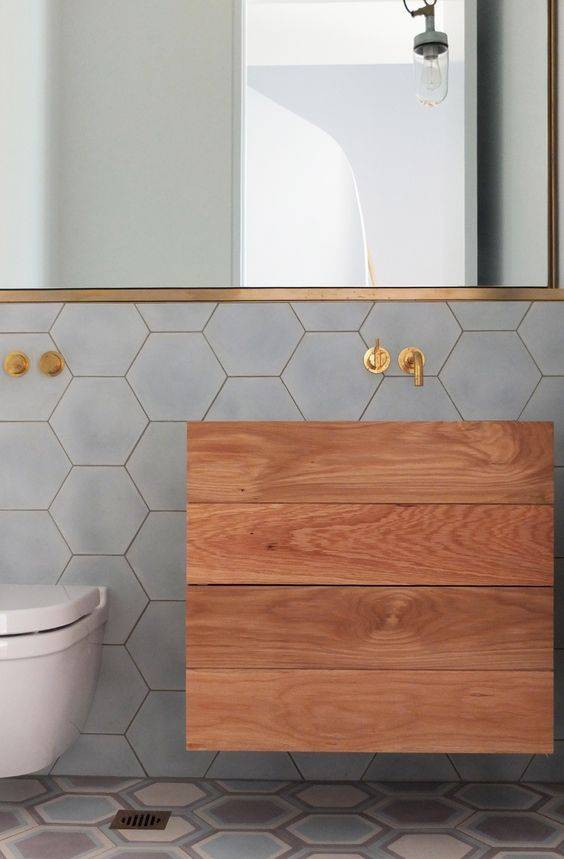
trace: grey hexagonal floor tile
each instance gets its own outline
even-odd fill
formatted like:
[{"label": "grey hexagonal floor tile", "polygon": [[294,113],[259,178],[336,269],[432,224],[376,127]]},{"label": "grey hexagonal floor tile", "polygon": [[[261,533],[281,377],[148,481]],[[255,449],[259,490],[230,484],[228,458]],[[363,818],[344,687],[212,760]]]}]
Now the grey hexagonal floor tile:
[{"label": "grey hexagonal floor tile", "polygon": [[97,376],[120,376],[125,374],[148,333],[147,327],[133,304],[70,303],[66,304],[51,330],[52,336],[67,362],[74,375]]},{"label": "grey hexagonal floor tile", "polygon": [[149,597],[154,600],[183,600],[185,596],[186,578],[186,518],[184,512],[151,512],[145,521],[128,552],[127,557]]},{"label": "grey hexagonal floor tile", "polygon": [[564,378],[543,378],[527,404],[521,416],[521,420],[528,421],[553,421],[555,433],[554,462],[558,466],[564,466]]},{"label": "grey hexagonal floor tile", "polygon": [[395,835],[387,842],[386,847],[390,851],[389,855],[400,857],[400,859],[463,859],[470,854],[474,854],[475,846],[462,840],[458,835],[447,833],[418,833],[412,834]]},{"label": "grey hexagonal floor tile", "polygon": [[193,845],[195,855],[204,859],[235,859],[235,857],[245,857],[245,859],[275,859],[288,854],[289,846],[278,837],[270,833],[238,832],[220,832],[207,837]]},{"label": "grey hexagonal floor tile", "polygon": [[102,650],[102,661],[95,694],[84,729],[84,733],[120,734],[126,730],[149,690],[125,647],[119,646],[104,646]]},{"label": "grey hexagonal floor tile", "polygon": [[78,465],[123,465],[148,422],[147,418],[126,381],[121,378],[81,378],[73,380],[53,413],[50,422],[72,462]]},{"label": "grey hexagonal floor tile", "polygon": [[475,814],[461,826],[462,831],[482,842],[493,847],[507,847],[522,848],[541,847],[548,848],[558,846],[562,841],[563,836],[561,827],[556,823],[533,813],[521,811],[483,811]]},{"label": "grey hexagonal floor tile", "polygon": [[79,554],[121,554],[126,551],[147,513],[147,508],[125,469],[101,466],[97,467],[75,467],[51,507],[51,513],[74,553]]},{"label": "grey hexagonal floor tile", "polygon": [[309,784],[305,787],[301,787],[293,794],[294,798],[300,800],[307,807],[320,809],[357,809],[368,801],[373,799],[372,794],[353,784],[337,784],[327,783],[325,784]]},{"label": "grey hexagonal floor tile", "polygon": [[184,602],[159,602],[150,603],[127,642],[127,648],[150,688],[172,690],[185,689],[185,655],[184,636],[186,615]]},{"label": "grey hexagonal floor tile", "polygon": [[227,795],[219,798],[196,809],[195,814],[217,829],[242,830],[269,830],[286,824],[297,817],[299,813],[297,809],[278,796],[252,795]]},{"label": "grey hexagonal floor tile", "polygon": [[205,329],[205,335],[228,374],[236,376],[256,376],[261,375],[274,376],[280,374],[303,334],[303,328],[288,304],[278,303],[224,303],[219,305]]},{"label": "grey hexagonal floor tile", "polygon": [[540,379],[540,373],[517,334],[512,332],[465,332],[458,342],[440,375],[442,382],[465,420],[510,420],[518,418]]},{"label": "grey hexagonal floor tile", "polygon": [[2,845],[10,857],[21,857],[21,859],[45,859],[45,857],[57,857],[57,859],[89,859],[89,857],[99,856],[102,850],[110,848],[113,842],[97,828],[84,826],[58,826],[48,825],[37,827],[23,834],[10,838]]},{"label": "grey hexagonal floor tile", "polygon": [[75,794],[57,797],[35,806],[35,810],[46,823],[66,823],[93,824],[108,820],[119,810],[119,806],[115,799],[109,796],[88,794],[84,795]]},{"label": "grey hexagonal floor tile", "polygon": [[198,333],[162,333],[150,335],[127,375],[128,379],[149,417],[153,420],[198,420],[203,417],[226,377],[219,363],[202,334]]},{"label": "grey hexagonal floor tile", "polygon": [[362,845],[382,831],[382,827],[372,821],[359,815],[336,813],[334,814],[310,814],[288,827],[291,832],[304,843],[312,845]]},{"label": "grey hexagonal floor tile", "polygon": [[519,329],[519,333],[544,375],[564,375],[564,305],[558,302],[534,302]]},{"label": "grey hexagonal floor tile", "polygon": [[283,379],[306,419],[311,420],[358,420],[381,381],[381,377],[367,372],[363,364],[363,357],[366,349],[361,338],[357,333],[344,332],[340,333],[310,333],[305,335],[283,374]]},{"label": "grey hexagonal floor tile", "polygon": [[107,586],[109,590],[109,598],[108,603],[109,613],[104,635],[104,644],[124,644],[148,602],[146,595],[125,558],[118,556],[74,556],[62,576],[61,583],[67,585]]},{"label": "grey hexagonal floor tile", "polygon": [[302,415],[283,384],[279,378],[261,377],[240,377],[228,379],[216,398],[206,416],[206,421],[237,420],[241,421],[250,420],[276,421],[297,420],[303,420]]},{"label": "grey hexagonal floor tile", "polygon": [[156,422],[150,424],[127,463],[127,468],[150,509],[155,510],[185,510],[186,503],[186,423]]},{"label": "grey hexagonal floor tile", "polygon": [[466,785],[455,793],[455,797],[478,809],[499,810],[526,810],[531,808],[540,801],[541,796],[528,788],[520,785],[502,783],[498,784],[492,783]]},{"label": "grey hexagonal floor tile", "polygon": [[54,584],[67,564],[71,555],[70,551],[47,511],[1,511],[0,516],[0,556],[2,560],[2,579],[4,583],[33,584]]},{"label": "grey hexagonal floor tile", "polygon": [[11,805],[0,803],[0,849],[2,844],[3,839],[13,836],[30,829],[36,825],[35,821],[28,812],[21,808]]},{"label": "grey hexagonal floor tile", "polygon": [[0,355],[4,356],[13,351],[22,351],[28,356],[30,363],[28,372],[20,377],[14,377],[0,371],[0,420],[47,420],[50,416],[70,381],[71,375],[66,367],[60,375],[53,377],[47,377],[39,371],[38,362],[43,352],[55,350],[55,344],[48,334],[0,334]]},{"label": "grey hexagonal floor tile", "polygon": [[402,349],[409,346],[421,348],[426,358],[425,371],[430,376],[437,375],[461,333],[461,329],[447,304],[432,302],[376,302],[372,310],[361,328],[362,337],[368,346],[373,346],[376,338],[380,338],[382,344],[391,352],[392,361],[387,374],[401,376],[403,373],[397,364],[397,357]]},{"label": "grey hexagonal floor tile", "polygon": [[412,378],[400,378],[386,377],[376,392],[363,416],[363,420],[418,421],[430,421],[434,420],[449,421],[455,421],[460,420],[460,416],[439,379],[435,378],[426,378],[423,387],[415,388]]},{"label": "grey hexagonal floor tile", "polygon": [[367,811],[369,815],[395,829],[419,829],[423,831],[430,829],[455,827],[471,814],[470,809],[460,804],[441,796],[404,796],[400,795],[384,801],[375,805]]},{"label": "grey hexagonal floor tile", "polygon": [[209,794],[201,787],[194,783],[185,781],[173,781],[157,780],[133,792],[136,801],[141,802],[145,807],[152,808],[162,807],[167,808],[187,807],[199,802],[204,799],[209,798]]},{"label": "grey hexagonal floor tile", "polygon": [[0,457],[0,509],[44,509],[48,508],[71,468],[71,464],[51,428],[47,423],[23,423],[8,422],[0,424],[0,450],[10,451],[10,455]]},{"label": "grey hexagonal floor tile", "polygon": [[180,303],[168,302],[159,302],[138,304],[137,307],[150,331],[155,332],[194,332],[201,331],[209,319],[217,304],[206,302],[184,302]]}]

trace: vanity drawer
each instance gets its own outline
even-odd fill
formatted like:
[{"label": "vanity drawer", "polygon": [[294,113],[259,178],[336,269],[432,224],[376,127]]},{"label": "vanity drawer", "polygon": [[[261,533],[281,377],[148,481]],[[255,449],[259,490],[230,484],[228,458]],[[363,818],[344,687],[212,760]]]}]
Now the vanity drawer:
[{"label": "vanity drawer", "polygon": [[552,752],[552,675],[548,672],[510,671],[386,671],[360,670],[218,670],[198,669],[187,671],[187,748],[192,749],[291,751],[430,753],[501,753]]},{"label": "vanity drawer", "polygon": [[419,669],[552,670],[552,607],[553,593],[551,588],[433,588],[327,587],[205,587],[189,587],[187,601],[187,663],[189,668],[293,668]]}]

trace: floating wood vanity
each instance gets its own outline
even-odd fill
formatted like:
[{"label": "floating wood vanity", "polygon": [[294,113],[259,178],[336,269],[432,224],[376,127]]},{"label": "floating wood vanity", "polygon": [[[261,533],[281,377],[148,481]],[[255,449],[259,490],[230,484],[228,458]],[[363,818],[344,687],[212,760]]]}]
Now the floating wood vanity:
[{"label": "floating wood vanity", "polygon": [[189,423],[188,438],[187,748],[192,749],[326,751],[549,753],[553,745],[553,429],[550,423],[481,422],[447,423],[226,423]]}]

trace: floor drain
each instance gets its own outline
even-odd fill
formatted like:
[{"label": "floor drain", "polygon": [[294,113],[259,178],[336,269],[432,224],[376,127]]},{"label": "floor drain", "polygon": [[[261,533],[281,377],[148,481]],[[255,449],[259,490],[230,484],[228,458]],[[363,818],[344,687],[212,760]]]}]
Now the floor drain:
[{"label": "floor drain", "polygon": [[150,811],[120,810],[115,815],[110,825],[110,829],[127,830],[164,830],[171,815],[171,811]]}]

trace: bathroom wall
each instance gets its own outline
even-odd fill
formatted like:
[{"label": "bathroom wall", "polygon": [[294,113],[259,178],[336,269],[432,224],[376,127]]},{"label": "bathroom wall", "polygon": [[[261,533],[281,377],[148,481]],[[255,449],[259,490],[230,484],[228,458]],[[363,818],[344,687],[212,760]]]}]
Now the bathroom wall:
[{"label": "bathroom wall", "polygon": [[[110,585],[111,605],[100,683],[84,735],[53,767],[58,774],[103,774],[238,778],[498,779],[561,780],[564,769],[564,592],[558,590],[556,641],[557,688],[555,757],[429,756],[191,753],[184,751],[184,573],[185,421],[233,419],[297,420],[466,419],[554,420],[557,426],[556,471],[558,502],[557,571],[564,582],[564,303],[349,303],[130,304],[0,304],[0,357],[18,347],[32,358],[32,370],[19,380],[0,373],[0,578],[4,582],[54,582]],[[410,343],[422,347],[427,357],[425,386],[420,390],[393,368],[385,378],[368,375],[361,364],[364,350],[378,335],[394,356]],[[48,347],[60,349],[70,368],[54,380],[38,375],[36,358]]]}]

